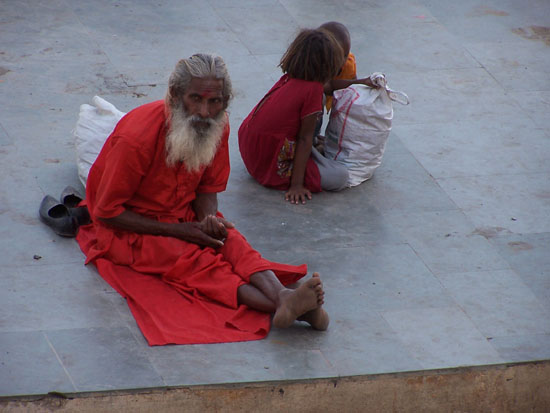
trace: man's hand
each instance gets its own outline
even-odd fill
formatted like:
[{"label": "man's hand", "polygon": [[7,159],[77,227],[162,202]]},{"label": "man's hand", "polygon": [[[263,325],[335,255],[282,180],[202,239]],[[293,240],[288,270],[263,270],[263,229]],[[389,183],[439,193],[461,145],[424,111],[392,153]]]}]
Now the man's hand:
[{"label": "man's hand", "polygon": [[207,215],[200,223],[200,227],[203,232],[209,236],[217,240],[223,241],[227,236],[227,229],[234,228],[234,224],[228,221],[223,218],[212,215]]},{"label": "man's hand", "polygon": [[200,245],[214,248],[218,248],[224,245],[223,241],[220,239],[216,239],[205,232],[202,227],[203,223],[193,222],[187,222],[185,223],[177,223],[171,224],[172,228],[171,235],[182,240]]},{"label": "man's hand", "polygon": [[285,194],[285,200],[293,204],[297,204],[300,203],[305,204],[307,199],[312,200],[311,192],[302,185],[298,185],[296,186],[291,186]]}]

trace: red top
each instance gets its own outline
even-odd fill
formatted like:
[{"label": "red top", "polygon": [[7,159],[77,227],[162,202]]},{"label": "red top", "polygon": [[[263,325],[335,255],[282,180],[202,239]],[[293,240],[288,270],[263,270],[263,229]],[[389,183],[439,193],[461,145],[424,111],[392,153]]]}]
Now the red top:
[{"label": "red top", "polygon": [[189,204],[194,200],[196,192],[220,192],[225,190],[230,171],[228,146],[229,122],[226,125],[218,151],[210,165],[195,173],[189,173],[183,164],[171,168],[166,165],[165,140],[167,129],[164,101],[156,101],[134,109],[121,119],[103,147],[97,159],[91,168],[87,183],[87,203],[92,217],[111,218],[117,216],[127,209],[148,217],[167,222],[194,220],[194,212]]},{"label": "red top", "polygon": [[[309,115],[322,112],[323,86],[320,82],[307,81],[291,78],[286,73],[280,79],[256,106],[243,122],[238,132],[240,153],[248,171],[260,184],[278,189],[285,190],[289,188],[297,137],[303,118]],[[307,163],[304,181],[304,186],[312,192],[321,192],[319,171],[311,156]]]}]

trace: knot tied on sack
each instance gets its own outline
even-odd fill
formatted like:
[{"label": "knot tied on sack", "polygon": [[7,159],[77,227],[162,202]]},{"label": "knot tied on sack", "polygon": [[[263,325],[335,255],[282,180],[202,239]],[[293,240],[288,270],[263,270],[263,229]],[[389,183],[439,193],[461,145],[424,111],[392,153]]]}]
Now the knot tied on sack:
[{"label": "knot tied on sack", "polygon": [[385,74],[378,72],[372,73],[369,77],[372,83],[379,87],[386,89],[387,84],[385,76]]},{"label": "knot tied on sack", "polygon": [[386,79],[385,74],[379,72],[375,72],[369,76],[372,83],[381,88],[385,89],[388,94],[388,97],[393,101],[400,104],[404,105],[408,105],[410,102],[408,97],[405,93],[401,92],[397,92],[392,90],[387,87],[387,83]]}]

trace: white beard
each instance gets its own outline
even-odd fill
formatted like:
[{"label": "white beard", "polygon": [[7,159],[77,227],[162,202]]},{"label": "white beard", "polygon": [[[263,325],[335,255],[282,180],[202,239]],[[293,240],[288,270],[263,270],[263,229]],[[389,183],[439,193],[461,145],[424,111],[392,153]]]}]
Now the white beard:
[{"label": "white beard", "polygon": [[[212,119],[202,119],[196,115],[188,116],[182,107],[171,107],[170,128],[166,136],[166,162],[169,167],[175,166],[180,161],[184,163],[186,168],[189,172],[197,172],[204,166],[209,165],[213,159],[217,151],[226,122],[225,111],[221,111],[217,117]],[[195,128],[192,122],[200,120],[206,122],[210,125],[205,129]]]}]

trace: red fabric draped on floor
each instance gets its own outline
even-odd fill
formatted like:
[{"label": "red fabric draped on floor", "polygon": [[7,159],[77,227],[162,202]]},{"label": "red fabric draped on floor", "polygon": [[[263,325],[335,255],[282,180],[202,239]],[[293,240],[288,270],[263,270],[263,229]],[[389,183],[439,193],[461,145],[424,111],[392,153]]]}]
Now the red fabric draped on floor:
[{"label": "red fabric draped on floor", "polygon": [[[148,268],[146,272],[139,272],[126,265],[118,265],[104,258],[98,258],[93,261],[102,277],[120,294],[125,298],[138,325],[150,345],[211,343],[244,341],[262,339],[267,335],[270,327],[270,315],[237,304],[234,290],[235,277],[230,276],[224,280],[225,274],[234,270],[229,262],[235,253],[250,259],[239,259],[237,271],[253,272],[268,269],[274,270],[281,282],[286,285],[295,282],[307,273],[306,265],[294,266],[270,262],[260,257],[237,231],[231,229],[230,236],[221,251],[215,251],[211,248],[188,248],[192,244],[166,237],[153,237],[157,247],[145,246],[151,255],[159,254],[166,255],[166,249],[170,244],[172,253],[178,253],[185,248],[186,252],[171,269],[164,268],[161,262],[158,269]],[[83,252],[87,255],[95,241],[95,232],[93,224],[80,228],[77,239]],[[216,294],[220,302],[214,301],[199,291],[206,288],[211,297]],[[203,272],[196,272],[198,266],[204,266]],[[160,272],[166,272],[165,276],[161,276]],[[168,260],[164,260],[168,266]]]}]

